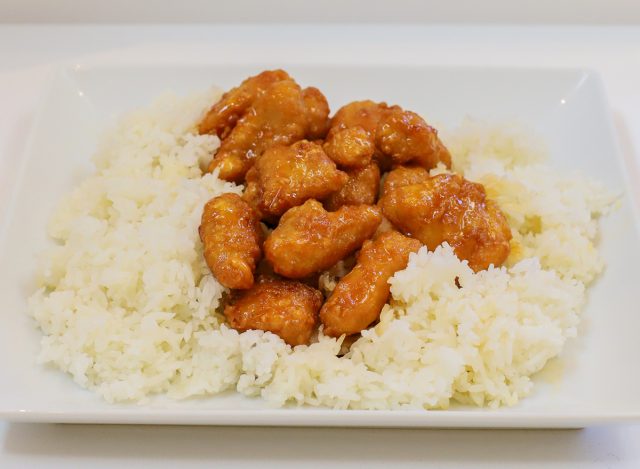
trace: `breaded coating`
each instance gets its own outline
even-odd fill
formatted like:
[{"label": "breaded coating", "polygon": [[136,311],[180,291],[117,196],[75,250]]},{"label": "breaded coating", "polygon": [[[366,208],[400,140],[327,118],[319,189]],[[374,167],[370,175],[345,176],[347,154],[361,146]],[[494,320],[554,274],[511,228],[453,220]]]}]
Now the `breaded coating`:
[{"label": "breaded coating", "polygon": [[418,184],[401,186],[385,192],[379,202],[385,216],[402,232],[419,240],[433,250],[444,241],[450,244],[459,258],[468,260],[471,268],[476,271],[486,269],[489,265],[500,266],[508,256],[510,248],[511,231],[503,214],[494,202],[487,200],[484,188],[481,184],[473,183],[456,174],[440,174]]},{"label": "breaded coating", "polygon": [[253,208],[259,219],[269,225],[276,225],[279,217],[264,212],[260,209],[261,201],[261,190],[259,184],[258,174],[254,166],[247,173],[245,177],[245,189],[241,197]]},{"label": "breaded coating", "polygon": [[382,219],[380,209],[374,206],[362,205],[344,206],[334,212],[327,212],[317,200],[309,200],[300,206],[292,208],[283,215],[278,226],[265,241],[264,247],[265,257],[272,265],[275,272],[286,277],[297,279],[307,277],[316,272],[326,270],[360,247],[365,240],[372,236]]},{"label": "breaded coating", "polygon": [[[392,165],[391,158],[379,151],[375,146],[376,132],[379,122],[383,115],[389,108],[386,103],[378,103],[368,100],[350,102],[339,109],[335,114],[331,120],[331,126],[326,141],[331,146],[334,136],[345,129],[356,128],[360,128],[364,130],[368,136],[367,139],[374,148],[373,159],[378,165],[381,171],[388,171]],[[341,157],[334,154],[334,157]],[[333,152],[330,148],[329,152]]]},{"label": "breaded coating", "polygon": [[382,193],[383,194],[397,187],[421,183],[430,179],[429,171],[419,166],[398,166],[386,174],[384,181]]},{"label": "breaded coating", "polygon": [[273,84],[262,94],[258,96],[251,107],[238,121],[227,137],[223,139],[209,167],[210,172],[219,169],[219,177],[223,179],[238,182],[242,182],[246,173],[252,165],[256,156],[260,155],[268,148],[278,145],[288,145],[304,138],[308,128],[306,109],[300,88],[293,80],[283,80]]},{"label": "breaded coating", "polygon": [[256,163],[247,174],[245,199],[256,208],[262,218],[277,217],[281,215],[291,208],[300,205],[310,198],[322,199],[343,187],[349,178],[347,174],[337,169],[335,164],[325,153],[320,145],[303,140],[289,146],[272,147],[256,159]]},{"label": "breaded coating", "polygon": [[379,190],[380,178],[380,171],[377,165],[373,162],[363,168],[358,168],[347,172],[349,178],[346,184],[339,190],[330,195],[324,202],[325,208],[330,211],[334,211],[344,205],[358,205],[362,204],[369,205],[373,205],[376,203]]},{"label": "breaded coating", "polygon": [[450,168],[451,162],[451,156],[437,136],[437,131],[431,127],[416,113],[409,111],[404,111],[398,106],[385,111],[378,124],[376,132],[376,144],[378,149],[386,155],[390,156],[394,165],[411,162],[427,169],[431,169],[441,162]]},{"label": "breaded coating", "polygon": [[372,241],[366,241],[358,255],[355,267],[339,281],[332,293],[320,311],[320,318],[324,327],[323,334],[335,337],[359,333],[379,318],[380,313],[390,294],[390,286],[388,281],[396,272],[405,268],[408,262],[410,253],[417,251],[421,245],[419,241],[404,236],[396,231],[389,231],[380,235]]},{"label": "breaded coating", "polygon": [[212,171],[218,168],[221,179],[241,183],[256,157],[272,146],[281,145],[288,145],[305,138],[315,139],[324,137],[329,127],[329,108],[327,100],[317,88],[309,88],[303,89],[282,70],[264,72],[246,80],[238,87],[224,94],[221,100],[215,104],[199,125],[200,133],[215,132],[221,139],[221,144],[207,170]]},{"label": "breaded coating", "polygon": [[224,313],[231,327],[241,332],[251,329],[255,329],[272,332],[282,338],[288,344],[294,346],[309,343],[310,338],[317,323],[318,311],[322,305],[323,297],[322,293],[318,290],[298,282],[265,277],[260,277],[257,283],[249,290],[243,292],[230,304],[225,307]]},{"label": "breaded coating", "polygon": [[341,167],[350,168],[360,168],[369,164],[375,152],[375,145],[374,140],[370,134],[363,128],[358,126],[342,129],[331,133],[328,137],[323,147],[328,156]]},{"label": "breaded coating", "polygon": [[217,102],[213,106],[199,124],[198,129],[200,134],[215,133],[221,139],[225,138],[240,118],[253,103],[258,96],[262,94],[275,82],[290,79],[290,77],[284,70],[275,70],[271,71],[265,71],[255,76],[250,77],[245,80],[238,86],[223,94],[222,98]]},{"label": "breaded coating", "polygon": [[308,123],[308,128],[306,138],[310,140],[324,139],[329,129],[330,122],[329,115],[330,111],[328,102],[325,96],[316,87],[308,87],[303,90],[303,98],[306,108]]},{"label": "breaded coating", "polygon": [[262,230],[257,216],[251,206],[244,201],[238,194],[226,193],[210,200],[204,207],[199,233],[203,244],[203,251],[206,262],[211,271],[221,284],[228,288],[239,289],[249,289],[253,284],[256,265],[261,256]]},{"label": "breaded coating", "polygon": [[329,134],[334,133],[347,128],[360,127],[366,131],[369,135],[374,136],[380,120],[384,112],[389,108],[386,103],[379,103],[369,100],[355,101],[340,108],[335,114],[331,120],[331,125]]},{"label": "breaded coating", "polygon": [[326,151],[340,165],[349,166],[351,160],[358,161],[354,155],[359,155],[352,143],[353,137],[350,132],[344,133],[344,129],[360,128],[364,130],[361,136],[367,135],[369,141],[375,145],[372,156],[382,171],[388,171],[393,166],[410,162],[428,169],[435,167],[439,161],[443,163],[449,168],[451,164],[451,155],[438,137],[436,130],[431,127],[416,113],[403,110],[399,105],[389,106],[385,103],[377,103],[368,100],[352,102],[340,108],[331,121],[331,125],[327,138]]}]

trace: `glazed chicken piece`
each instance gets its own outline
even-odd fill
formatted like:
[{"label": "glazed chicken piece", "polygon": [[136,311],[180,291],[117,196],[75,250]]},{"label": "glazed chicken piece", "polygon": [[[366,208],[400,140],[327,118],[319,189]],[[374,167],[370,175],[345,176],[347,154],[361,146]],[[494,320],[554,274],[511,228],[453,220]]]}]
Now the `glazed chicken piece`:
[{"label": "glazed chicken piece", "polygon": [[200,237],[202,241],[205,260],[211,271],[221,284],[228,288],[241,289],[249,289],[253,284],[256,265],[261,256],[262,231],[258,218],[251,206],[244,201],[238,194],[226,193],[212,199],[205,205],[199,230]]},{"label": "glazed chicken piece", "polygon": [[246,173],[253,163],[255,157],[261,154],[270,147],[276,145],[287,145],[304,138],[308,128],[308,123],[305,106],[300,87],[291,80],[283,80],[273,84],[262,94],[258,96],[252,105],[238,121],[227,137],[223,139],[209,167],[209,172],[219,168],[219,175],[222,179],[238,182],[242,182]]},{"label": "glazed chicken piece", "polygon": [[300,206],[292,208],[283,215],[278,226],[265,241],[264,250],[266,259],[271,263],[275,272],[286,277],[297,279],[307,277],[316,272],[326,270],[360,247],[365,240],[372,236],[382,219],[380,209],[374,206],[362,205],[344,206],[334,212],[327,212],[317,200],[309,200]]},{"label": "glazed chicken piece", "polygon": [[272,146],[288,145],[305,138],[318,138],[323,136],[327,129],[329,109],[326,99],[316,88],[302,89],[282,71],[263,73],[243,83],[239,88],[224,95],[220,103],[216,103],[200,125],[200,132],[216,131],[222,140],[208,169],[210,171],[219,170],[219,176],[223,179],[239,183],[243,182],[246,173],[253,164],[255,158]]},{"label": "glazed chicken piece", "polygon": [[299,205],[312,198],[322,199],[343,187],[349,178],[347,174],[337,169],[335,164],[325,153],[320,145],[303,140],[286,147],[280,146],[270,148],[257,158],[255,164],[248,173],[246,179],[246,190],[244,197],[258,212],[263,219],[278,217],[292,207]]},{"label": "glazed chicken piece", "polygon": [[[365,144],[357,145],[351,142],[368,141],[367,145],[374,148],[372,155],[382,171],[387,171],[393,166],[410,162],[428,169],[434,168],[440,161],[450,168],[451,160],[449,152],[437,136],[436,130],[431,127],[416,113],[404,110],[398,106],[389,106],[385,103],[376,103],[372,101],[356,101],[342,107],[331,120],[331,127],[327,136],[326,150],[330,157],[340,165],[348,166],[357,164],[358,158],[365,154],[360,148],[365,148]],[[359,132],[357,141],[354,136],[356,131],[345,132],[345,129],[362,129],[365,133]]]},{"label": "glazed chicken piece", "polygon": [[329,117],[330,109],[326,97],[322,94],[320,90],[314,87],[308,87],[303,90],[303,98],[306,108],[308,120],[308,128],[306,137],[310,140],[324,139],[329,129],[330,122]]},{"label": "glazed chicken piece", "polygon": [[399,166],[387,173],[384,181],[382,193],[383,195],[397,187],[398,187],[425,182],[430,179],[429,171],[419,166]]},{"label": "glazed chicken piece", "polygon": [[324,327],[323,334],[335,337],[359,333],[379,318],[380,313],[390,294],[390,287],[388,280],[398,271],[406,268],[410,253],[418,251],[421,245],[419,241],[404,236],[396,231],[390,231],[380,235],[372,241],[366,241],[358,254],[356,266],[339,281],[331,295],[320,310],[320,318]]},{"label": "glazed chicken piece", "polygon": [[[383,114],[389,107],[384,103],[379,103],[369,100],[351,102],[340,108],[331,119],[331,125],[326,140],[326,146],[330,156],[339,160],[361,161],[365,165],[362,150],[354,151],[354,149],[361,149],[369,147],[374,149],[372,156],[383,172],[390,168],[390,161],[375,148],[375,135],[378,124]],[[359,140],[363,140],[366,133],[367,143],[360,143],[356,146],[352,145],[345,145],[344,141],[353,141],[353,137],[358,134],[349,132],[343,134],[344,129],[364,129],[364,134],[360,133]],[[351,138],[345,140],[347,136]],[[343,154],[339,154],[341,150]]]},{"label": "glazed chicken piece", "polygon": [[360,127],[366,131],[369,136],[375,136],[376,131],[378,124],[384,113],[389,108],[386,103],[379,103],[369,100],[355,101],[345,105],[338,110],[331,120],[331,124],[327,140],[334,134],[343,129],[356,127]]},{"label": "glazed chicken piece", "polygon": [[435,129],[431,127],[416,113],[409,111],[404,111],[396,106],[385,111],[378,124],[376,131],[376,146],[384,154],[390,156],[394,165],[411,162],[427,169],[431,169],[441,162],[450,168],[451,162],[451,156],[438,137]]},{"label": "glazed chicken piece", "polygon": [[268,331],[278,335],[288,344],[294,346],[309,343],[310,338],[317,323],[318,311],[322,305],[323,297],[321,292],[313,288],[298,282],[265,277],[260,277],[258,281],[250,290],[244,291],[238,295],[233,302],[225,307],[224,313],[231,327],[241,332],[251,329]]},{"label": "glazed chicken piece", "polygon": [[419,240],[433,250],[444,241],[450,244],[459,258],[468,260],[470,267],[475,271],[486,269],[489,265],[500,266],[508,256],[510,249],[511,232],[503,214],[494,202],[486,199],[484,187],[480,184],[473,183],[456,174],[442,174],[429,178],[426,182],[397,187],[385,192],[379,203],[385,216],[402,232]]},{"label": "glazed chicken piece", "polygon": [[252,104],[258,96],[264,94],[269,87],[275,82],[290,79],[290,77],[284,70],[275,70],[271,71],[265,71],[255,76],[247,78],[238,86],[223,94],[220,100],[216,102],[199,124],[198,128],[199,134],[215,133],[219,138],[224,139],[235,125],[240,118]]},{"label": "glazed chicken piece", "polygon": [[324,202],[325,208],[330,211],[334,211],[344,205],[358,205],[362,204],[369,205],[375,205],[379,191],[380,177],[380,171],[377,165],[373,162],[363,168],[357,168],[347,172],[349,178],[346,184],[339,190],[330,195]]},{"label": "glazed chicken piece", "polygon": [[338,130],[332,133],[325,144],[324,149],[327,154],[334,162],[342,167],[349,168],[360,168],[368,165],[373,157],[375,150],[375,144],[369,133],[363,128],[358,126]]}]

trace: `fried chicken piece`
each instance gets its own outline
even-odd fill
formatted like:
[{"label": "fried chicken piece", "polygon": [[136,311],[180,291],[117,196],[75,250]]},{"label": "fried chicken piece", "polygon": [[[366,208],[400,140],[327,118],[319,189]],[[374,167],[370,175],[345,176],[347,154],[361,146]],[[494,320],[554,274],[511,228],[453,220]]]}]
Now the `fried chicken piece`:
[{"label": "fried chicken piece", "polygon": [[396,231],[390,231],[380,235],[372,241],[366,241],[358,255],[355,267],[339,281],[331,295],[320,310],[320,318],[324,327],[323,334],[335,337],[359,333],[379,318],[380,313],[390,294],[390,286],[387,281],[398,271],[406,268],[410,253],[417,251],[421,245],[419,241],[404,236]]},{"label": "fried chicken piece", "polygon": [[346,128],[360,127],[366,131],[370,136],[375,136],[376,131],[378,124],[384,113],[389,108],[386,103],[379,103],[369,100],[355,101],[345,105],[338,110],[331,120],[331,126],[329,134],[334,133]]},{"label": "fried chicken piece", "polygon": [[419,166],[398,166],[386,174],[383,186],[382,195],[397,187],[421,183],[430,179],[429,171]]},{"label": "fried chicken piece", "polygon": [[284,70],[275,70],[271,71],[264,71],[256,76],[250,77],[245,80],[238,86],[223,94],[222,98],[217,102],[213,106],[199,124],[198,129],[200,134],[206,134],[215,132],[219,138],[224,139],[235,125],[240,118],[252,104],[258,96],[264,93],[274,82],[290,79],[289,75]]},{"label": "fried chicken piece", "polygon": [[323,294],[318,290],[298,282],[265,277],[260,277],[257,283],[250,289],[241,293],[233,302],[225,307],[224,313],[231,327],[241,332],[251,329],[268,331],[278,335],[288,344],[294,346],[309,343],[310,338],[317,323],[318,311],[323,303]]},{"label": "fried chicken piece", "polygon": [[265,257],[272,265],[275,272],[289,278],[302,278],[327,269],[360,247],[365,240],[372,236],[382,219],[380,209],[374,206],[363,205],[345,206],[334,212],[326,212],[319,201],[311,199],[300,206],[292,208],[283,215],[278,226],[265,241],[264,247]]},{"label": "fried chicken piece", "polygon": [[337,164],[343,167],[350,168],[360,168],[368,165],[374,155],[375,149],[374,141],[370,134],[363,128],[359,126],[341,129],[331,133],[323,147],[328,156]]},{"label": "fried chicken piece", "polygon": [[[359,128],[363,129],[367,135],[368,145],[374,148],[372,158],[378,165],[381,171],[388,171],[391,167],[391,158],[379,151],[375,146],[376,132],[379,122],[384,114],[390,107],[385,103],[378,103],[368,100],[350,102],[339,109],[331,120],[331,126],[326,140],[328,146],[332,146],[334,138],[341,140],[338,136],[344,129]],[[341,158],[335,155],[331,157]],[[328,153],[332,153],[331,148]]]},{"label": "fried chicken piece", "polygon": [[273,218],[281,215],[292,207],[297,206],[312,198],[322,199],[343,187],[349,178],[347,174],[337,169],[335,164],[325,153],[320,145],[302,139],[289,147],[280,146],[270,148],[257,158],[255,164],[247,174],[245,199],[256,208],[262,218]]},{"label": "fried chicken piece", "polygon": [[261,256],[262,231],[258,218],[251,206],[244,201],[239,195],[231,193],[225,193],[208,201],[204,208],[199,232],[203,245],[204,256],[207,264],[211,271],[221,284],[228,288],[241,289],[249,289],[253,284],[256,265]]},{"label": "fried chicken piece", "polygon": [[277,217],[272,217],[260,210],[261,198],[261,194],[262,192],[260,188],[258,173],[254,164],[247,172],[245,178],[245,188],[243,192],[242,197],[255,211],[259,218],[267,223],[272,224],[277,223]]},{"label": "fried chicken piece", "polygon": [[[436,166],[438,162],[442,162],[449,168],[451,164],[451,156],[437,135],[437,131],[431,127],[416,113],[404,110],[398,106],[389,106],[385,103],[378,103],[368,100],[352,102],[344,106],[336,113],[331,122],[331,127],[327,136],[327,153],[339,164],[348,165],[349,159],[344,157],[356,152],[352,149],[353,145],[343,145],[340,140],[349,140],[350,132],[342,138],[343,129],[362,128],[368,136],[368,140],[374,147],[373,157],[382,171],[387,171],[393,166],[409,162],[430,169]],[[341,158],[348,162],[341,164]]]},{"label": "fried chicken piece", "polygon": [[306,138],[310,140],[324,139],[329,129],[330,122],[329,117],[329,105],[327,100],[320,90],[314,87],[307,87],[302,91],[304,103],[306,107],[308,122],[308,128]]},{"label": "fried chicken piece", "polygon": [[484,187],[480,184],[473,183],[456,174],[441,174],[430,178],[425,182],[397,187],[385,192],[379,203],[385,216],[402,232],[419,240],[433,250],[444,241],[450,244],[459,258],[468,260],[470,267],[476,271],[486,269],[489,265],[500,266],[508,256],[510,248],[511,231],[503,214],[494,202],[486,199]]},{"label": "fried chicken piece", "polygon": [[411,162],[427,169],[431,169],[441,162],[450,168],[451,158],[449,153],[437,136],[437,131],[431,127],[416,113],[409,111],[405,111],[398,107],[386,109],[376,128],[376,146],[384,154],[390,156],[394,165]]},{"label": "fried chicken piece", "polygon": [[288,145],[304,138],[308,128],[308,119],[305,106],[300,87],[292,80],[282,80],[273,84],[263,93],[258,96],[252,105],[238,121],[227,137],[223,139],[209,167],[209,172],[219,168],[219,175],[222,179],[238,182],[242,182],[246,173],[253,163],[256,156],[260,155],[268,148],[278,145]]},{"label": "fried chicken piece", "polygon": [[379,189],[380,179],[380,171],[377,165],[373,162],[363,168],[357,168],[347,172],[349,178],[345,185],[339,190],[330,195],[324,202],[325,208],[330,211],[334,211],[344,205],[358,205],[362,204],[369,205],[375,205]]}]

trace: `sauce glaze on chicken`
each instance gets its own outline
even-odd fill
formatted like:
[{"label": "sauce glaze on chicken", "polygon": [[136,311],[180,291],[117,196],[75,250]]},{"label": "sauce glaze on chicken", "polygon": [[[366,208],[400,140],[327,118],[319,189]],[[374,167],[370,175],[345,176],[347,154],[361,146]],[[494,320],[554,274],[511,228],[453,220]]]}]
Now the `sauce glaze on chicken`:
[{"label": "sauce glaze on chicken", "polygon": [[[244,185],[243,197],[228,193],[211,199],[204,207],[200,231],[206,263],[220,283],[232,290],[223,312],[230,326],[240,331],[255,329],[270,331],[292,346],[310,343],[319,321],[326,336],[356,335],[376,322],[389,296],[389,278],[407,266],[410,255],[424,245],[431,250],[443,242],[449,242],[458,257],[467,261],[475,271],[501,265],[509,255],[511,232],[505,218],[495,202],[487,198],[483,186],[451,172],[432,176],[429,171],[440,164],[451,167],[451,155],[434,130],[420,115],[397,106],[366,100],[354,101],[343,106],[329,119],[329,103],[317,87],[302,88],[284,70],[273,70],[249,78],[223,95],[199,123],[199,133],[214,133],[222,140],[208,167],[221,178]],[[339,263],[353,266],[325,298],[318,285],[321,274]]]}]

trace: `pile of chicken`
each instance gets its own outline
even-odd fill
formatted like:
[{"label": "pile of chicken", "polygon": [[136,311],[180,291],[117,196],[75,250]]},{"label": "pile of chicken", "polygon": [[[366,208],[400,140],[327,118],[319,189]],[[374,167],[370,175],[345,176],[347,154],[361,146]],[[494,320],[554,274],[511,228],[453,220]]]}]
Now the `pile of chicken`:
[{"label": "pile of chicken", "polygon": [[[429,171],[440,162],[450,168],[451,156],[433,129],[419,115],[396,106],[360,100],[343,106],[329,119],[329,106],[323,94],[314,87],[302,89],[285,71],[264,71],[224,94],[199,124],[199,133],[215,133],[222,140],[208,168],[223,179],[246,185],[242,196],[228,193],[211,199],[204,208],[199,234],[203,243],[205,261],[219,282],[233,291],[223,311],[231,327],[241,331],[256,329],[274,332],[290,345],[308,344],[320,320],[325,336],[356,335],[376,321],[390,294],[389,278],[406,267],[410,254],[425,244],[431,251],[445,240],[475,271],[502,264],[509,254],[511,233],[505,218],[495,203],[487,199],[482,185],[470,182],[455,173],[430,176]],[[358,251],[354,266],[338,282],[325,300],[318,284],[319,275],[341,262]]]}]

